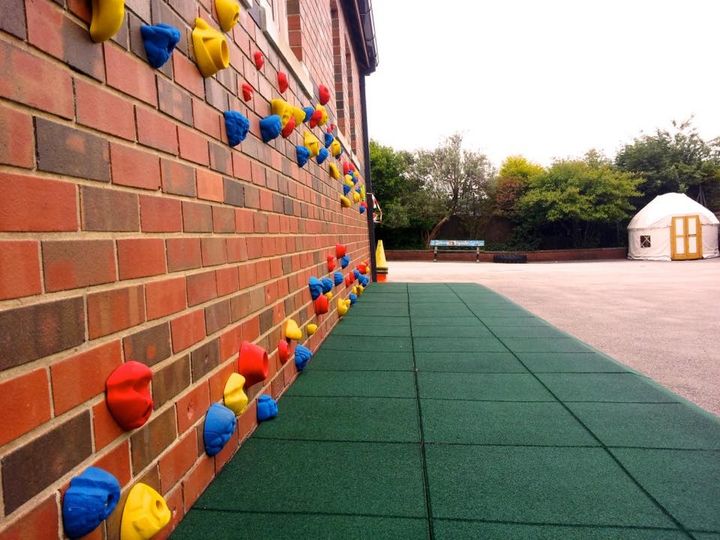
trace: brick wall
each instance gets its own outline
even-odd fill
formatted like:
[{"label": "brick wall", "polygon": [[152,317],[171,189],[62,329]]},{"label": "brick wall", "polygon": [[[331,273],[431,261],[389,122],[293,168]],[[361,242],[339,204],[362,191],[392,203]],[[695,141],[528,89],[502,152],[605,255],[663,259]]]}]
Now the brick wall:
[{"label": "brick wall", "polygon": [[[369,256],[365,215],[339,206],[340,184],[315,162],[298,169],[294,145],[302,143],[302,130],[266,145],[259,138],[258,119],[269,114],[269,100],[277,96],[276,70],[286,70],[291,80],[285,99],[299,106],[318,103],[292,75],[283,53],[260,28],[262,5],[242,10],[240,22],[228,35],[232,67],[204,80],[194,65],[190,33],[198,14],[217,27],[211,0],[127,0],[125,25],[112,40],[97,45],[88,39],[89,0],[0,0],[0,278],[0,539],[53,538],[61,533],[60,496],[71,478],[92,464],[107,469],[119,479],[124,491],[141,480],[164,494],[177,522],[256,425],[254,404],[242,415],[234,438],[219,455],[208,459],[202,448],[202,421],[209,404],[220,399],[242,340],[255,341],[270,352],[270,377],[249,393],[267,392],[278,398],[297,375],[292,361],[281,367],[275,351],[283,321],[292,316],[302,324],[316,319],[307,289],[308,277],[326,274],[325,259],[336,243],[345,243],[354,263]],[[131,359],[152,367],[154,411],[148,423],[133,432],[123,432],[110,416],[104,401],[104,382],[113,369]],[[335,97],[330,4],[301,0],[289,11],[288,30],[301,26],[302,58],[314,85],[326,84]],[[146,64],[139,26],[162,22],[179,27],[182,38],[170,61],[157,71]],[[228,146],[221,112],[230,107],[251,118],[251,135],[235,149]],[[122,502],[93,538],[118,538]],[[322,317],[319,331],[306,344],[315,350],[338,319],[332,302],[332,313]],[[237,96],[244,81],[256,90],[248,105]],[[255,49],[265,53],[266,66],[258,73],[251,59]],[[339,33],[344,42],[348,31],[341,11]],[[335,99],[330,102],[331,122],[337,123]],[[352,65],[354,87],[358,84],[358,68]],[[354,139],[363,137],[358,117]]]}]

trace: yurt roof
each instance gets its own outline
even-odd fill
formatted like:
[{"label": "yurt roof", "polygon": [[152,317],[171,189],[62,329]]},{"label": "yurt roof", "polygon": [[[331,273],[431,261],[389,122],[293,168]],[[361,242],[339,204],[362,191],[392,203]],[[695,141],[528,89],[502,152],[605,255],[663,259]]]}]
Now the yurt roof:
[{"label": "yurt roof", "polygon": [[679,193],[667,193],[656,197],[636,214],[628,225],[628,229],[649,229],[654,228],[669,227],[673,216],[694,215],[699,215],[702,224],[716,224],[720,223],[717,218],[710,210],[683,194]]}]

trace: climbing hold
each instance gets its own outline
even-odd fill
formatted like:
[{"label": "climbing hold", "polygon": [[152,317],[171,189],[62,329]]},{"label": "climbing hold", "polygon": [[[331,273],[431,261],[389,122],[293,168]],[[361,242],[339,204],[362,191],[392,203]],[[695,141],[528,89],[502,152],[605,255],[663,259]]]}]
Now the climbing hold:
[{"label": "climbing hold", "polygon": [[153,409],[153,402],[150,392],[149,386],[152,376],[152,371],[144,364],[134,361],[128,361],[114,370],[106,381],[106,403],[109,411],[117,423],[126,431],[141,427],[149,418]]},{"label": "climbing hold", "polygon": [[346,254],[340,259],[341,267],[344,269],[348,266],[350,262],[350,258],[349,255]]},{"label": "climbing hold", "polygon": [[345,281],[341,272],[335,272],[333,275],[334,283],[336,287],[340,285]]},{"label": "climbing hold", "polygon": [[328,291],[330,292],[325,293],[325,297],[326,296],[328,300],[332,300],[333,296],[333,295],[332,291]]},{"label": "climbing hold", "polygon": [[344,180],[343,181],[345,186],[346,186],[352,189],[354,187],[354,183],[351,175],[348,174],[344,176]]},{"label": "climbing hold", "polygon": [[291,113],[294,118],[296,127],[300,126],[304,122],[305,116],[305,112],[301,108],[294,106],[290,105]]},{"label": "climbing hold", "polygon": [[315,300],[323,294],[323,287],[322,283],[318,278],[313,276],[309,280],[308,285],[312,299]]},{"label": "climbing hold", "polygon": [[241,87],[242,88],[242,92],[243,98],[246,102],[251,100],[253,96],[253,88],[247,83],[243,83]]},{"label": "climbing hold", "polygon": [[353,191],[352,198],[353,196],[353,202],[356,203],[360,202],[361,198],[359,193],[357,191]]},{"label": "climbing hold", "polygon": [[355,280],[355,279],[352,273],[348,273],[345,277],[344,282],[346,287],[349,287]]},{"label": "climbing hold", "polygon": [[324,135],[324,144],[325,148],[329,148],[333,141],[335,140],[333,135],[331,133],[327,132]]},{"label": "climbing hold", "polygon": [[271,100],[271,113],[280,117],[281,121],[281,125],[284,127],[293,116],[293,107],[284,100],[282,99],[276,98]]},{"label": "climbing hold", "polygon": [[312,157],[317,156],[321,147],[320,142],[316,136],[310,131],[306,131],[304,134],[304,146],[308,148]]},{"label": "climbing hold", "polygon": [[349,299],[351,303],[351,305],[354,305],[357,300],[357,295],[353,293],[352,292],[349,296]]},{"label": "climbing hold", "polygon": [[298,371],[302,372],[307,364],[312,358],[312,352],[306,347],[302,345],[297,345],[295,352],[295,364]]},{"label": "climbing hold", "polygon": [[218,71],[227,68],[230,62],[228,45],[224,35],[212,27],[204,20],[199,17],[195,19],[195,26],[192,32],[193,47],[196,59],[197,65],[203,77],[210,77]]},{"label": "climbing hold", "polygon": [[65,534],[71,538],[78,538],[86,535],[98,527],[112,513],[120,498],[120,486],[118,480],[110,473],[102,469],[94,467],[89,467],[79,475],[71,479],[69,487],[63,496],[62,505],[62,517]]},{"label": "climbing hold", "polygon": [[319,93],[319,100],[321,105],[323,105],[327,104],[330,99],[330,93],[329,89],[325,86],[321,84],[318,89]]},{"label": "climbing hold", "polygon": [[307,334],[311,336],[312,335],[313,335],[317,332],[318,326],[317,324],[313,323],[309,323],[306,328]]},{"label": "climbing hold", "polygon": [[332,123],[328,126],[327,131],[329,133],[331,133],[335,131],[336,127],[337,126],[333,123]]},{"label": "climbing hold", "polygon": [[359,279],[361,275],[360,271],[357,268],[353,270],[353,276],[354,274],[355,279]]},{"label": "climbing hold", "polygon": [[320,117],[317,121],[317,126],[322,126],[326,124],[328,120],[328,115],[327,111],[323,105],[319,104],[316,107],[316,114],[319,110],[320,112]]},{"label": "climbing hold", "polygon": [[147,58],[150,65],[155,68],[159,68],[166,63],[180,39],[180,33],[178,29],[172,26],[161,23],[153,26],[147,25],[141,25],[140,30]]},{"label": "climbing hold", "polygon": [[369,283],[369,279],[365,276],[360,276],[358,279],[360,283],[361,287],[363,287],[363,290]]},{"label": "climbing hold", "polygon": [[333,157],[338,157],[342,154],[343,150],[341,145],[338,139],[336,139],[331,143],[330,147],[330,151]]},{"label": "climbing hold", "polygon": [[279,92],[282,94],[283,93],[287,90],[288,86],[288,78],[285,72],[279,71],[277,74],[277,79]]},{"label": "climbing hold", "polygon": [[329,309],[329,299],[323,295],[319,295],[314,301],[314,307],[316,315],[320,315],[328,313]]},{"label": "climbing hold", "polygon": [[337,304],[337,310],[340,317],[344,316],[348,311],[350,306],[350,300],[338,299]]},{"label": "climbing hold", "polygon": [[91,39],[95,42],[102,42],[107,40],[114,36],[120,29],[123,23],[125,14],[125,9],[124,0],[92,0],[92,17],[90,27],[90,31]]},{"label": "climbing hold", "polygon": [[333,281],[329,278],[324,276],[321,280],[323,293],[327,293],[332,291],[333,286]]},{"label": "climbing hold", "polygon": [[326,148],[322,147],[320,147],[319,152],[317,158],[317,162],[318,164],[322,164],[329,156],[329,152]]},{"label": "climbing hold", "polygon": [[310,121],[315,110],[312,106],[307,106],[302,108],[303,111],[305,116],[303,122],[307,122]]},{"label": "climbing hold", "polygon": [[342,164],[343,170],[343,174],[347,175],[350,174],[353,169],[351,163],[347,161],[344,161]]},{"label": "climbing hold", "polygon": [[222,114],[224,115],[225,124],[228,140],[228,144],[231,146],[236,146],[246,138],[250,125],[248,118],[236,111],[226,111]]},{"label": "climbing hold", "polygon": [[203,439],[205,450],[208,456],[213,456],[219,453],[230,439],[234,432],[236,427],[236,417],[234,412],[227,407],[218,403],[213,403],[209,408],[206,414],[203,431]]},{"label": "climbing hold", "polygon": [[121,540],[149,540],[170,522],[172,515],[163,497],[151,487],[142,483],[138,483],[130,490],[123,510],[120,536]]},{"label": "climbing hold", "polygon": [[367,195],[366,191],[366,187],[363,183],[360,187],[360,192],[362,199],[366,199],[366,195]]},{"label": "climbing hold", "polygon": [[332,272],[335,269],[336,265],[335,259],[333,255],[328,255],[326,258],[327,262],[327,266],[328,272]]},{"label": "climbing hold", "polygon": [[224,403],[226,407],[233,411],[236,415],[240,415],[247,407],[248,403],[248,397],[244,391],[245,379],[243,376],[237,373],[232,373],[228,379],[224,388],[223,394],[224,396]]},{"label": "climbing hold", "polygon": [[284,329],[284,335],[285,339],[290,340],[301,340],[303,336],[302,330],[299,327],[297,323],[294,319],[287,319]]},{"label": "climbing hold", "polygon": [[237,371],[246,378],[246,389],[250,388],[254,385],[266,379],[268,372],[268,356],[266,351],[261,347],[244,340],[241,346],[237,363]]},{"label": "climbing hold", "polygon": [[361,202],[360,206],[359,207],[359,212],[360,214],[364,214],[366,210],[367,206],[365,202]]},{"label": "climbing hold", "polygon": [[291,115],[288,120],[287,122],[282,129],[281,134],[283,138],[287,138],[294,130],[296,125],[294,116]]},{"label": "climbing hold", "polygon": [[340,172],[336,164],[334,163],[330,163],[328,168],[330,176],[334,179],[338,180],[340,177]]},{"label": "climbing hold", "polygon": [[264,64],[264,58],[261,52],[257,51],[253,54],[254,63],[256,67],[257,70],[263,69],[262,68]]},{"label": "climbing hold", "polygon": [[215,6],[218,17],[219,25],[224,32],[229,32],[238,21],[239,20],[240,8],[239,4],[234,0],[215,0]]},{"label": "climbing hold", "polygon": [[337,259],[340,259],[345,256],[347,252],[347,248],[346,245],[338,244],[336,244],[335,249],[335,255]]},{"label": "climbing hold", "polygon": [[285,339],[281,339],[278,344],[277,351],[278,349],[278,357],[282,365],[286,363],[290,356],[291,352],[291,347],[289,343]]},{"label": "climbing hold", "polygon": [[310,150],[303,146],[297,144],[296,149],[296,159],[299,166],[302,167],[307,163],[310,157]]},{"label": "climbing hold", "polygon": [[367,264],[363,262],[362,262],[358,264],[357,269],[361,274],[367,274]]},{"label": "climbing hold", "polygon": [[343,193],[346,197],[350,192],[351,188],[348,186],[344,184],[343,187]]},{"label": "climbing hold", "polygon": [[280,135],[282,129],[282,125],[280,116],[274,114],[260,120],[260,126],[261,136],[264,142],[266,143],[276,138]]},{"label": "climbing hold", "polygon": [[315,108],[309,120],[309,124],[310,128],[314,128],[321,124],[320,123],[323,117],[323,112],[317,108]]},{"label": "climbing hold", "polygon": [[257,421],[262,422],[276,417],[278,413],[278,406],[276,401],[270,396],[266,394],[263,394],[258,397],[257,404]]}]

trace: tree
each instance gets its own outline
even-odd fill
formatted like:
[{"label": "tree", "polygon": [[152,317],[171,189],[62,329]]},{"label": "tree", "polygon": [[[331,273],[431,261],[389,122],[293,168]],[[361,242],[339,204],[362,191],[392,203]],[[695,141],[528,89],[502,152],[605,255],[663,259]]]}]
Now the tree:
[{"label": "tree", "polygon": [[517,203],[527,189],[530,179],[544,173],[543,167],[529,161],[521,155],[507,157],[501,166],[496,180],[494,193],[495,199],[495,215],[509,219],[516,222],[519,216]]},{"label": "tree", "polygon": [[570,240],[572,247],[585,247],[595,244],[599,226],[613,225],[628,218],[634,209],[632,199],[639,195],[637,187],[641,181],[631,173],[619,170],[596,152],[590,151],[583,160],[564,160],[555,162],[547,171],[530,179],[526,192],[519,201],[519,209],[524,220],[541,232],[556,227]]},{"label": "tree", "polygon": [[720,204],[720,139],[705,142],[699,135],[689,120],[678,124],[673,121],[673,132],[658,129],[654,135],[647,135],[634,139],[633,143],[626,145],[618,154],[615,161],[620,169],[634,173],[642,177],[643,181],[639,188],[643,196],[636,202],[642,206],[658,195],[668,192],[683,192],[694,198],[701,198],[705,195],[714,200],[715,205]]}]

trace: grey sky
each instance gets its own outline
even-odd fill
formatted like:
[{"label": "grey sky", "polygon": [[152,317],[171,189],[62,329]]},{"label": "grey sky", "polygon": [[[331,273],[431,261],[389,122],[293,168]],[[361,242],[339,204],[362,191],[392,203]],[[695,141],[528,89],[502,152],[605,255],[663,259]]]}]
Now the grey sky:
[{"label": "grey sky", "polygon": [[431,148],[457,130],[465,135],[466,147],[485,152],[497,166],[510,154],[520,154],[546,165],[555,157],[579,156],[593,146],[611,155],[642,132],[651,132],[693,115],[703,138],[720,137],[720,0],[437,0],[374,0],[373,7],[381,66],[367,81],[370,137],[399,149]]}]

